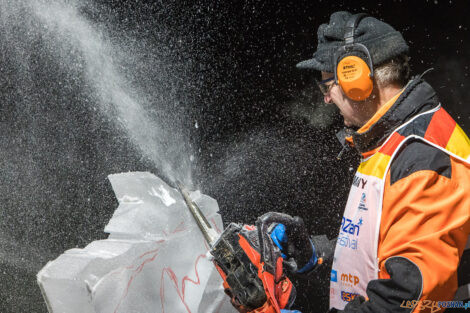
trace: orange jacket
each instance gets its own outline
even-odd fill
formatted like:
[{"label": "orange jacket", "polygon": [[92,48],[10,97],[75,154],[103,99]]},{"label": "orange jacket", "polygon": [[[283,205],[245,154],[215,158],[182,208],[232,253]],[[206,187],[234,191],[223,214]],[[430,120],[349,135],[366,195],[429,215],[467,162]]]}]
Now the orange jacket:
[{"label": "orange jacket", "polygon": [[[434,90],[418,77],[408,85],[403,92],[386,105],[386,110],[381,110],[362,128],[353,134],[351,140],[358,151],[366,158],[379,152],[385,155],[396,152],[385,177],[377,253],[379,270],[378,279],[369,281],[367,285],[367,302],[359,296],[344,307],[344,312],[442,312],[443,304],[438,302],[453,300],[459,283],[457,275],[457,270],[466,246],[470,231],[470,141],[459,127],[443,109],[439,109],[427,119],[419,119],[397,132],[393,132],[421,113],[437,108],[439,104]],[[470,277],[460,276],[460,284],[470,283]],[[413,140],[414,135],[429,141]],[[398,146],[405,137],[408,139],[403,146]],[[393,133],[385,146],[381,144]],[[470,259],[470,249],[464,254]],[[466,273],[470,276],[470,268]]]}]

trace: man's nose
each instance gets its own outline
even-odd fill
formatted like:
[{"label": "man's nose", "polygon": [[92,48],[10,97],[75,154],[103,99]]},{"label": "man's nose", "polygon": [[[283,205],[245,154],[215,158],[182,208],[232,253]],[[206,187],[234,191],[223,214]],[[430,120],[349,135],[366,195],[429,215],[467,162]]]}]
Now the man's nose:
[{"label": "man's nose", "polygon": [[330,97],[330,92],[327,92],[324,96],[324,101],[326,104],[330,104],[332,100],[331,95]]}]

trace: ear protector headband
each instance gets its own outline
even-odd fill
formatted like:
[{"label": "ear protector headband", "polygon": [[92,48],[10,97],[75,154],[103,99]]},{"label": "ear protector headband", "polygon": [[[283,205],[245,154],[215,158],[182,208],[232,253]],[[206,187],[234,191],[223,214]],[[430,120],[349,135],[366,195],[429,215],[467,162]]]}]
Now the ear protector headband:
[{"label": "ear protector headband", "polygon": [[[350,17],[346,24],[344,39],[345,44],[339,48],[335,54],[335,81],[342,89],[348,98],[357,101],[361,101],[367,99],[371,94],[373,87],[372,76],[373,78],[373,66],[371,57],[368,48],[362,44],[354,42],[355,36],[355,30],[361,19],[368,15],[361,13]],[[365,60],[362,56],[366,56]]]}]

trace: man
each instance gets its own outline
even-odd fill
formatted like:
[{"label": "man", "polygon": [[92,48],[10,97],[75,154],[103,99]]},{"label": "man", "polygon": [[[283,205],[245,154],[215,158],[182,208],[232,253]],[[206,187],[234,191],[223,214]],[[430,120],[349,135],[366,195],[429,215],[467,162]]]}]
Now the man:
[{"label": "man", "polygon": [[444,310],[442,301],[453,300],[458,287],[457,270],[470,233],[470,140],[441,106],[432,87],[419,76],[409,80],[408,46],[400,33],[387,24],[372,17],[341,12],[332,13],[329,23],[321,25],[318,30],[318,48],[311,59],[298,64],[297,68],[320,71],[322,80],[319,84],[326,103],[335,103],[344,119],[344,145],[353,147],[361,154],[362,159],[352,184],[337,240],[330,241],[323,235],[290,242],[283,225],[277,225],[271,233],[273,240],[296,265],[294,269],[298,274],[311,275],[332,262],[330,285],[330,309],[348,312],[436,312]]}]

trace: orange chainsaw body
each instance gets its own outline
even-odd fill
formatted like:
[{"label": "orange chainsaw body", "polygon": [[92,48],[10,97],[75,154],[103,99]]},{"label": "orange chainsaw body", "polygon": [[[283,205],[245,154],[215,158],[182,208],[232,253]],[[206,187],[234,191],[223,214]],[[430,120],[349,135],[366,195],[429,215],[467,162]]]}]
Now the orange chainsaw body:
[{"label": "orange chainsaw body", "polygon": [[280,313],[280,310],[286,308],[291,305],[296,291],[291,281],[284,275],[282,259],[280,252],[275,254],[268,264],[261,260],[259,249],[258,233],[256,227],[231,223],[222,234],[211,250],[216,267],[224,281],[224,286],[228,291],[232,297],[232,302],[241,309],[250,313]]}]

